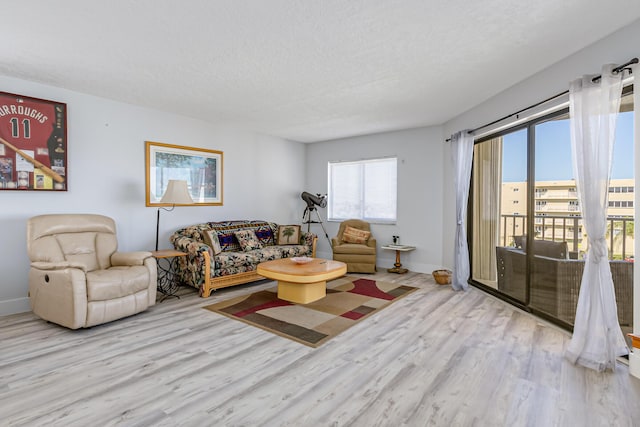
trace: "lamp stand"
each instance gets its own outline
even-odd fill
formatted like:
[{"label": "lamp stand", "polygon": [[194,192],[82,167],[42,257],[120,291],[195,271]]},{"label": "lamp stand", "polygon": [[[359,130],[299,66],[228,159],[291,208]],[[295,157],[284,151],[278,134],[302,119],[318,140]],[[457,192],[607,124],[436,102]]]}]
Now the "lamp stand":
[{"label": "lamp stand", "polygon": [[167,211],[171,211],[175,208],[175,204],[174,204],[171,209],[163,208],[159,207],[157,210],[157,216],[156,231],[155,250],[158,251],[159,241],[159,228],[160,214],[160,210],[162,209]]}]

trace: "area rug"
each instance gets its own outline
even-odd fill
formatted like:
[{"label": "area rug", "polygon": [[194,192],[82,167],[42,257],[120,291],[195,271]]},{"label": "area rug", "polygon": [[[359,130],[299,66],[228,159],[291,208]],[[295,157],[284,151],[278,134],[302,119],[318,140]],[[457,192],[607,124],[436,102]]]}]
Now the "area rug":
[{"label": "area rug", "polygon": [[317,301],[306,304],[298,304],[278,299],[276,287],[220,302],[203,308],[249,324],[312,347],[318,347],[345,330],[381,310],[402,297],[418,289],[417,288],[395,283],[346,276],[327,283],[327,296]]}]

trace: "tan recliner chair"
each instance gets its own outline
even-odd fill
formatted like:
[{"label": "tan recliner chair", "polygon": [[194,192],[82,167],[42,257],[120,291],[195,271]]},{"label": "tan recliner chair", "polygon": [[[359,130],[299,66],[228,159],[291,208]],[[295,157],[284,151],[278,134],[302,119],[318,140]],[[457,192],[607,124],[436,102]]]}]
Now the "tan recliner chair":
[{"label": "tan recliner chair", "polygon": [[332,238],[333,259],[347,264],[347,271],[355,273],[376,273],[376,240],[371,235],[364,244],[344,242],[344,232],[347,226],[365,231],[370,232],[370,226],[367,222],[356,219],[350,219],[341,223],[336,237]]},{"label": "tan recliner chair", "polygon": [[55,214],[37,216],[28,220],[27,233],[27,247],[31,265],[29,273],[29,294],[32,311],[43,319],[73,329],[94,326],[138,313],[155,304],[156,296],[157,272],[156,261],[149,252],[117,252],[116,227],[114,221],[106,216],[87,214]]}]

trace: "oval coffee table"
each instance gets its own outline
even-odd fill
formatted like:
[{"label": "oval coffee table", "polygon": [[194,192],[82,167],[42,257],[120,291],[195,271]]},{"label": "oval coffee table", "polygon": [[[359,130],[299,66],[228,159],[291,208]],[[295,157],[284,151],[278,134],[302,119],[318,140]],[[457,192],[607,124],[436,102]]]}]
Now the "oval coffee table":
[{"label": "oval coffee table", "polygon": [[257,264],[257,274],[270,279],[277,280],[278,284],[278,298],[295,303],[306,304],[320,299],[326,296],[326,282],[345,275],[347,270],[346,264],[342,262],[317,258],[306,264],[296,264],[289,257]]}]

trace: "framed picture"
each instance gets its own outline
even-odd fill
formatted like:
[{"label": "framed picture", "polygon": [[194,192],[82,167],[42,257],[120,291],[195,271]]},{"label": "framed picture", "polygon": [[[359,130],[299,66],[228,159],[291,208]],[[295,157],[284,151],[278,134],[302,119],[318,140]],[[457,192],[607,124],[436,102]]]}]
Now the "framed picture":
[{"label": "framed picture", "polygon": [[66,104],[4,92],[0,92],[0,190],[66,191],[68,182],[66,118]]},{"label": "framed picture", "polygon": [[169,206],[160,202],[166,190],[169,180],[183,180],[187,181],[190,194],[194,201],[193,205],[213,206],[223,204],[223,187],[222,183],[223,169],[223,152],[214,150],[203,149],[146,141],[146,206]]}]

